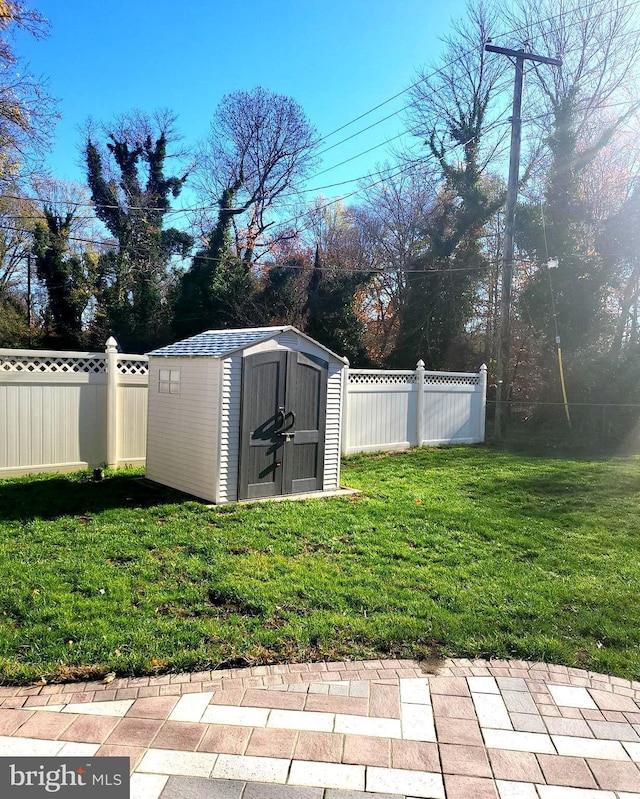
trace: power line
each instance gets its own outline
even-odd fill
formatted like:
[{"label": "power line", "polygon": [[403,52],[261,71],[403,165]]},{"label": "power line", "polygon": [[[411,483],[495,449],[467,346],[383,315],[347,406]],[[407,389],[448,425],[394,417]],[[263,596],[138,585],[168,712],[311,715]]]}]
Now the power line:
[{"label": "power line", "polygon": [[[458,56],[404,89],[335,129],[317,141],[320,143],[357,122],[423,83],[435,77],[449,67],[476,51],[475,47],[464,51]],[[523,32],[528,32],[530,27],[538,27],[547,22],[551,22],[569,15],[569,10],[544,18],[535,20],[530,23],[493,36],[493,39],[501,39]],[[602,18],[617,11],[622,11],[640,5],[640,0],[634,0],[618,9],[612,7],[592,16],[591,21]],[[610,0],[594,0],[590,3],[570,9],[572,13],[576,11],[591,11],[597,4],[610,2]],[[412,103],[371,125],[354,135],[364,132],[396,115],[412,105]],[[540,38],[551,31],[537,33],[536,38]],[[342,143],[354,137],[349,136]],[[321,152],[325,152],[333,147],[329,147]],[[557,32],[560,28],[551,30]]]},{"label": "power line", "polygon": [[[316,143],[320,143],[346,128],[421,84],[433,78],[468,55],[474,52],[477,48],[470,48],[458,56],[391,97],[320,138]],[[154,211],[163,211],[167,213],[184,213],[219,209],[219,203],[208,205],[174,209],[154,208],[144,208],[130,205],[127,210]],[[528,24],[494,36],[493,38],[502,38],[527,30],[531,26],[535,27],[547,22],[562,18],[571,12],[563,11],[551,16],[535,20]],[[333,145],[322,150],[319,154],[326,152],[402,112],[417,102],[413,101],[397,111]],[[601,18],[610,14],[640,5],[640,0],[634,0],[617,9],[607,9],[591,17],[591,21]],[[388,142],[384,141],[375,147],[360,153],[345,161],[323,170],[315,175],[322,174],[355,159]],[[597,5],[608,0],[593,0],[590,3],[570,9],[573,12],[582,10],[590,11]],[[59,200],[58,202],[79,207],[96,207],[91,203]],[[326,188],[333,188],[336,184],[332,184],[328,186],[301,190],[301,192],[316,191]],[[117,210],[119,206],[114,205],[100,204],[100,208]],[[620,33],[616,38],[632,35],[640,31],[628,31]],[[41,197],[23,199],[32,199],[41,202],[49,202]],[[547,31],[539,33],[536,38],[545,35]],[[344,182],[355,182],[363,177]],[[232,211],[243,210],[240,208],[231,208]],[[398,135],[394,139],[406,134],[406,132]]]},{"label": "power line", "polygon": [[[385,175],[382,179],[364,189],[360,188],[336,200],[338,202],[376,185],[381,182],[404,172],[404,168],[393,174],[394,167],[388,167],[377,172],[323,186],[309,188],[283,195],[280,197],[287,197],[298,196],[302,193],[318,192],[324,189],[346,185],[370,177]],[[117,210],[120,206],[68,200],[50,201],[38,196],[24,196],[4,194],[4,198],[17,201],[36,202],[55,206],[56,204],[71,205],[75,207],[85,207]],[[190,208],[175,209],[143,208],[129,205],[128,210],[143,211],[163,211],[167,213],[181,213],[214,210],[220,210],[220,205],[207,205],[203,206],[194,206]],[[507,107],[500,113],[496,119],[483,133],[487,133],[504,123],[503,118],[509,109]],[[431,161],[433,156],[428,155],[423,158],[417,160],[408,166],[417,167]],[[457,143],[446,149],[445,154],[452,152],[470,142],[470,138],[467,142]],[[8,218],[41,220],[42,216],[28,216],[18,214]],[[371,151],[380,145],[348,159],[345,163]],[[93,220],[93,217],[75,217],[79,220]],[[224,210],[234,211],[243,209],[229,208]],[[398,138],[407,133],[404,132],[393,138]],[[290,220],[283,224],[290,224]]]},{"label": "power line", "polygon": [[[313,209],[316,213],[324,210],[328,207],[360,192],[372,188],[391,177],[390,175],[373,183],[366,187],[362,187],[341,198],[338,198],[328,202],[324,205]],[[102,247],[119,247],[118,242],[98,241],[75,236],[69,236],[67,240],[87,244],[91,244]],[[396,177],[408,171],[424,165],[427,158],[405,165],[392,176]],[[472,136],[466,142],[458,143],[450,148],[446,153],[472,142],[477,136]],[[293,222],[297,222],[300,217],[293,217],[280,225],[285,227]],[[310,228],[313,223],[312,221],[305,226],[303,226],[301,231],[297,231],[298,234]],[[0,229],[4,229],[15,231],[16,227],[4,226],[0,225]],[[200,256],[196,255],[201,260],[216,260],[211,257],[205,256]],[[24,230],[25,234],[32,231]],[[435,158],[432,154],[431,158]]]},{"label": "power line", "polygon": [[[320,142],[387,103],[420,84],[432,78],[474,50],[469,50],[372,109],[342,126],[318,141]],[[167,208],[128,206],[128,210],[133,211],[160,212],[174,214],[219,210],[219,203],[181,208]],[[40,197],[21,197],[4,195],[11,199],[46,203],[71,205],[75,207],[87,207],[117,210],[120,206],[105,204],[95,204],[91,202],[81,202],[73,200],[58,200],[54,201]],[[312,178],[326,173],[405,135],[411,135],[411,131],[404,131],[399,134],[328,168],[316,173]],[[350,140],[418,103],[414,101],[395,112],[333,145],[322,150],[319,154],[326,152]],[[324,186],[299,190],[283,196],[295,196],[299,194],[331,188],[360,180],[367,176],[361,176],[344,181]],[[562,12],[557,15],[538,20],[531,24],[536,25],[565,16],[568,12]],[[625,31],[612,38],[622,38],[639,34],[640,30]],[[604,2],[604,0],[595,0],[591,4],[571,10],[589,10],[598,2]],[[640,0],[636,0],[622,7],[622,10],[640,5]],[[612,13],[615,9],[599,13],[595,19]],[[553,114],[549,113],[530,118],[531,120],[540,119]],[[520,28],[501,35],[506,36],[524,29]],[[614,107],[612,105],[625,105],[623,103],[599,106],[598,108]],[[243,211],[242,207],[227,209],[234,212]],[[503,87],[498,86],[496,92]]]},{"label": "power line", "polygon": [[[434,77],[476,50],[472,48],[413,84],[377,106],[373,108],[319,140],[320,143],[335,133],[347,127],[375,110]],[[323,154],[388,120],[422,101],[415,100],[366,127],[332,145],[321,150],[318,155]],[[386,140],[335,165],[324,169],[314,175],[311,179],[337,168],[405,135],[411,135],[410,130],[398,134],[390,140]],[[530,24],[539,25],[545,22],[561,18],[570,12],[562,12],[557,15],[538,20]],[[625,31],[612,38],[623,38],[640,33],[637,29],[636,31]],[[614,12],[611,8],[593,16],[590,20],[599,19]],[[572,10],[589,10],[601,0],[594,0],[593,3]],[[634,0],[621,8],[622,10],[640,5],[640,0]],[[502,38],[518,31],[525,30],[526,26],[503,34],[498,38]],[[494,88],[494,92],[499,92],[506,84]]]},{"label": "power line", "polygon": [[[385,100],[335,129],[317,141],[320,143],[362,119],[425,82],[472,53],[477,49],[475,47],[467,50],[441,67],[435,70],[428,75],[415,82],[408,87]],[[565,16],[570,12],[560,12],[556,15],[533,21],[530,25],[538,26],[546,22],[551,22]],[[504,33],[495,35],[494,39],[507,37],[528,30],[529,25],[522,25]],[[583,6],[575,7],[572,11],[584,10],[588,11],[598,4],[610,2],[610,0],[594,0]],[[621,10],[639,5],[640,0],[634,0],[620,9]],[[608,9],[595,16],[597,18],[613,13],[614,9]]]},{"label": "power line", "polygon": [[[318,141],[323,141],[419,85],[441,73],[447,68],[474,51],[474,48],[467,51],[438,69],[364,113],[336,129]],[[218,203],[210,205],[196,206],[185,208],[145,208],[133,206],[129,206],[129,211],[163,212],[169,214],[180,214],[221,210]],[[335,188],[362,180],[371,175],[365,175],[319,187],[313,187],[284,195],[283,197],[298,196],[303,193],[317,192],[326,189]],[[391,139],[380,143],[316,174],[316,176],[326,173],[371,152],[381,146],[410,133],[404,131]],[[325,152],[357,136],[405,110],[416,102],[416,100],[386,117],[337,143],[326,148],[320,152]],[[76,207],[84,207],[110,209],[117,210],[119,206],[103,204],[85,203],[69,200],[59,200],[51,204],[62,203]],[[532,25],[534,26],[566,16],[568,12],[561,12],[556,15],[532,22],[529,26],[522,26],[500,36],[504,37],[526,29]],[[52,202],[41,197],[23,197],[4,195],[8,198],[18,201],[33,201],[45,203]],[[605,0],[595,0],[590,3],[572,10],[590,10],[600,2]],[[368,187],[354,191],[336,201],[341,201],[359,192],[378,184],[376,183]],[[614,12],[615,8],[601,12],[593,18],[601,18]],[[635,7],[640,4],[638,0],[622,6],[620,10]],[[619,37],[632,35],[634,31],[629,31],[619,34]],[[91,217],[77,217],[78,220],[90,221]],[[551,114],[545,114],[531,119],[540,119]],[[231,211],[237,212],[244,209],[232,207]],[[387,169],[374,174],[382,175]],[[623,103],[600,107],[612,107]]]}]

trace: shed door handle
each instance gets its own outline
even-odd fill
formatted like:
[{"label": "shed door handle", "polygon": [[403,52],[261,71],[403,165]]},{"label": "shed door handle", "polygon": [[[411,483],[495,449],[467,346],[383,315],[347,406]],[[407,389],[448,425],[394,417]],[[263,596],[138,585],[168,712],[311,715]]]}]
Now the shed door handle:
[{"label": "shed door handle", "polygon": [[286,427],[283,426],[283,428],[277,431],[277,434],[288,439],[295,432],[291,429],[295,426],[295,414],[292,410],[284,414],[283,425],[287,417],[291,416],[291,423]]}]

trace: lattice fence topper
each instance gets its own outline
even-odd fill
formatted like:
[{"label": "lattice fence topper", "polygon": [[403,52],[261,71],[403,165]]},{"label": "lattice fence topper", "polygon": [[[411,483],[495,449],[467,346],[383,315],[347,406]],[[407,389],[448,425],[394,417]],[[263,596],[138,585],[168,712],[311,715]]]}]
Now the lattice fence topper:
[{"label": "lattice fence topper", "polygon": [[148,360],[128,359],[121,359],[119,358],[117,362],[117,366],[119,374],[137,376],[146,376],[148,373]]},{"label": "lattice fence topper", "polygon": [[350,371],[348,375],[349,384],[360,385],[398,385],[415,384],[417,380],[416,372],[398,373],[372,372],[368,373],[355,373]]},{"label": "lattice fence topper", "polygon": [[34,356],[4,357],[0,356],[0,371],[7,372],[22,372],[38,374],[64,373],[71,374],[75,373],[92,374],[100,374],[105,372],[105,360],[104,356],[80,358],[74,357],[58,357]]},{"label": "lattice fence topper", "polygon": [[[349,384],[354,385],[406,385],[417,384],[417,372],[356,372],[350,371],[348,376]],[[468,374],[436,373],[424,372],[424,385],[446,385],[477,386],[481,385],[482,376],[478,374]]]},{"label": "lattice fence topper", "polygon": [[435,374],[426,372],[424,375],[424,381],[425,385],[452,385],[477,386],[481,384],[481,374],[460,375],[450,374],[445,373],[439,374]]}]

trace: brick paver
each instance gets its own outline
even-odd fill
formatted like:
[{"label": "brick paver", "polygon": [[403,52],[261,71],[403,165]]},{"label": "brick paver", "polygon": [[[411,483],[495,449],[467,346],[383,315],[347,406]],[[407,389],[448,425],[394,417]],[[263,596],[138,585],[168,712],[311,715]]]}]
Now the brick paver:
[{"label": "brick paver", "polygon": [[[62,734],[58,736],[58,740],[94,743],[103,743],[118,723],[118,718],[114,718],[101,716],[79,716],[72,723]],[[129,745],[136,745],[132,742],[126,741],[125,743]]]},{"label": "brick paver", "polygon": [[443,774],[465,775],[491,778],[492,774],[485,747],[476,746],[464,746],[456,744],[440,744],[439,749]]},{"label": "brick paver", "polygon": [[369,704],[369,715],[378,717],[395,718],[400,718],[400,702],[398,689],[397,685],[391,685],[379,683],[374,683],[370,685]]},{"label": "brick paver", "polygon": [[344,743],[344,736],[339,734],[329,732],[307,731],[300,731],[295,751],[295,759],[303,761],[312,761],[341,762]]},{"label": "brick paver", "polygon": [[74,722],[77,716],[72,714],[53,713],[42,711],[36,711],[33,715],[20,726],[13,734],[22,737],[50,738],[55,739]]},{"label": "brick paver", "polygon": [[371,766],[390,767],[391,751],[391,740],[386,738],[374,737],[345,735],[344,747],[343,751],[342,762],[347,764]]},{"label": "brick paver", "polygon": [[435,721],[437,740],[443,743],[457,743],[467,745],[483,745],[483,739],[478,722],[474,720],[468,721],[464,720],[436,717]]},{"label": "brick paver", "polygon": [[527,752],[513,751],[497,749],[489,749],[488,752],[492,770],[495,778],[508,781],[541,783],[545,781],[534,754]]},{"label": "brick paver", "polygon": [[153,744],[154,748],[188,751],[195,751],[203,737],[205,730],[204,726],[196,723],[173,721],[167,721],[162,726],[153,740]]},{"label": "brick paver", "polygon": [[409,769],[420,770],[430,772],[440,772],[440,765],[438,747],[435,743],[395,739],[391,741],[392,763],[392,767],[398,769]]},{"label": "brick paver", "polygon": [[278,665],[143,678],[120,678],[108,683],[16,687],[0,686],[0,756],[40,753],[129,756],[132,767],[132,795],[161,799],[363,799],[559,799],[589,795],[589,799],[625,799],[640,792],[640,683],[553,664],[460,659],[442,661],[435,674],[426,674],[417,662],[400,660]]},{"label": "brick paver", "polygon": [[130,770],[133,772],[142,758],[146,750],[141,747],[124,746],[107,744],[100,747],[96,752],[96,756],[115,757],[129,757],[131,766]]},{"label": "brick paver", "polygon": [[445,695],[434,695],[432,699],[433,713],[436,718],[448,718],[476,720],[476,714],[473,702],[470,698]]},{"label": "brick paver", "polygon": [[597,787],[594,777],[587,764],[583,758],[548,755],[538,755],[538,761],[543,773],[546,782],[553,785],[592,789]]},{"label": "brick paver", "polygon": [[198,747],[199,751],[223,753],[226,754],[244,754],[252,733],[253,729],[249,727],[218,725],[212,725],[206,731]]},{"label": "brick paver", "polygon": [[11,735],[30,718],[33,716],[33,712],[17,709],[12,710],[0,710],[0,735],[5,736]]},{"label": "brick paver", "polygon": [[452,775],[445,775],[445,786],[447,799],[498,799],[498,795],[494,780],[475,777]]},{"label": "brick paver", "polygon": [[587,764],[593,773],[600,788],[606,790],[629,791],[640,792],[640,770],[635,763],[627,762],[619,762],[587,759]]},{"label": "brick paver", "polygon": [[106,740],[109,744],[142,746],[145,747],[149,746],[160,729],[162,722],[156,719],[125,718],[120,721]]},{"label": "brick paver", "polygon": [[258,728],[253,730],[245,754],[249,755],[265,757],[283,758],[292,759],[298,733],[294,730],[278,729],[262,729]]}]

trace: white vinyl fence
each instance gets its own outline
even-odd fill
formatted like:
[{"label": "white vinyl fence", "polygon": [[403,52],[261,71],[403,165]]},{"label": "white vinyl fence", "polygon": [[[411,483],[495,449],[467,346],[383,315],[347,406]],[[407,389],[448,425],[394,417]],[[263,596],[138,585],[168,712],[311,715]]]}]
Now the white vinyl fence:
[{"label": "white vinyl fence", "polygon": [[487,369],[483,365],[478,373],[431,372],[425,370],[423,361],[419,361],[415,371],[393,371],[350,369],[345,370],[346,389],[343,410],[342,453],[350,454],[359,452],[402,449],[419,445],[483,443],[485,436],[486,394]]},{"label": "white vinyl fence", "polygon": [[[101,466],[143,465],[145,461],[148,371],[147,356],[118,353],[115,339],[109,339],[104,353],[94,353],[0,349],[0,478],[44,471],[70,471]],[[486,380],[486,366],[477,373],[427,372],[421,360],[415,371],[344,370],[342,454],[389,449],[400,449],[421,444],[464,444],[484,441]]]},{"label": "white vinyl fence", "polygon": [[104,353],[94,353],[0,349],[0,477],[47,471],[72,471],[106,464],[112,466],[144,464],[146,444],[147,386],[147,356],[119,354],[114,339],[109,339]]}]

